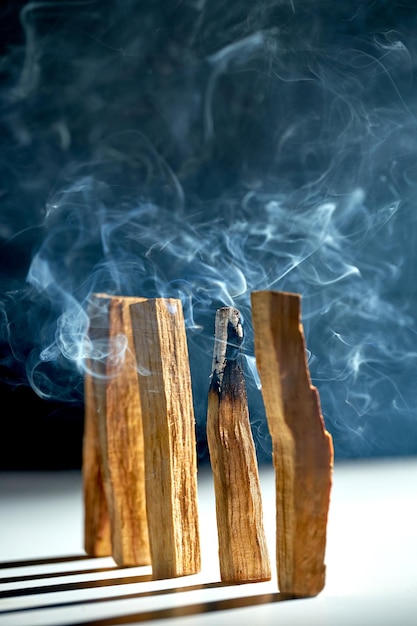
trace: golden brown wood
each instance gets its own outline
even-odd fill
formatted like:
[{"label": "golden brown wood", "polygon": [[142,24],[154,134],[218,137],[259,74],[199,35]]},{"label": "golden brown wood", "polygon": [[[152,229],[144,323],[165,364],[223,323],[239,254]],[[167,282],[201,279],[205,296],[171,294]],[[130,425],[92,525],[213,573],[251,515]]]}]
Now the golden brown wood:
[{"label": "golden brown wood", "polygon": [[194,574],[200,570],[200,551],[197,500],[197,477],[195,428],[187,346],[182,306],[179,300],[159,298],[132,305],[131,312],[136,353],[145,443],[147,513],[148,519],[153,578],[158,579]]},{"label": "golden brown wood", "polygon": [[142,422],[129,307],[132,303],[142,301],[142,298],[112,297],[97,293],[91,300],[89,334],[97,351],[102,352],[101,359],[91,359],[92,376],[86,379],[91,381],[94,400],[96,405],[97,431],[102,475],[110,522],[112,555],[119,567],[150,564],[150,555],[146,513],[144,450]]},{"label": "golden brown wood", "polygon": [[84,435],[83,440],[83,458],[82,462],[84,509],[84,548],[87,554],[92,557],[110,556],[112,552],[109,519],[103,481],[103,468],[98,439],[97,408],[91,372],[87,372],[84,380],[85,400]]},{"label": "golden brown wood", "polygon": [[239,348],[243,338],[239,311],[231,307],[225,307],[218,310],[216,314],[212,378],[208,397],[207,434],[210,457],[214,477],[221,580],[225,582],[252,582],[269,580],[271,576],[269,557],[263,525],[262,503],[255,449],[250,426],[244,375],[240,362]]},{"label": "golden brown wood", "polygon": [[279,590],[296,597],[314,596],[321,591],[325,583],[325,567],[324,563],[328,510],[332,478],[333,450],[331,435],[325,430],[317,389],[312,386],[307,365],[304,336],[300,318],[300,295],[269,291],[252,293],[252,308],[255,337],[256,360],[262,386],[262,391],[273,448],[273,456],[276,478],[277,536],[277,558]]}]

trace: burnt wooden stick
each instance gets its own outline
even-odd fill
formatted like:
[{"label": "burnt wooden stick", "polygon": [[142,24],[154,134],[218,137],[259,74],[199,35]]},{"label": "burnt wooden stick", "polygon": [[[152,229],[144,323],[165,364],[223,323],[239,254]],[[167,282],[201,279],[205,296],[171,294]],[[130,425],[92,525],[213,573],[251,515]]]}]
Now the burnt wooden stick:
[{"label": "burnt wooden stick", "polygon": [[[146,514],[144,452],[142,421],[129,305],[144,299],[95,294],[91,299],[89,336],[97,350],[103,353],[90,359],[91,374],[86,376],[86,415],[92,414],[93,428],[86,430],[84,448],[92,447],[91,437],[97,437],[98,444],[97,453],[99,469],[97,476],[98,480],[102,477],[108,512],[111,536],[112,556],[119,566],[145,565],[150,563],[150,553]],[[88,509],[90,505],[85,496],[86,520],[91,513]],[[102,487],[98,481],[96,497],[98,503]],[[94,531],[92,527],[87,541],[94,541],[91,536]],[[88,465],[83,469],[86,475],[89,470]],[[86,476],[85,485],[90,480]]]},{"label": "burnt wooden stick", "polygon": [[307,597],[316,595],[323,589],[325,582],[325,567],[324,563],[329,502],[332,479],[333,457],[332,438],[325,428],[317,389],[311,384],[306,357],[305,342],[300,316],[300,295],[270,291],[260,291],[252,294],[252,309],[255,338],[256,361],[262,386],[262,391],[272,443],[276,480],[277,550],[278,583],[280,591],[295,597]]},{"label": "burnt wooden stick", "polygon": [[181,300],[159,298],[130,306],[135,345],[145,444],[146,490],[148,522],[153,579],[169,578],[197,573],[200,569],[200,549],[197,498],[197,472],[195,428],[187,344]]},{"label": "burnt wooden stick", "polygon": [[223,582],[252,582],[269,580],[272,575],[263,524],[262,503],[256,454],[250,426],[245,382],[240,360],[240,347],[243,337],[243,331],[238,310],[232,307],[225,307],[217,310],[215,322],[215,339],[211,382],[208,397],[207,434],[211,465],[213,469],[219,546],[220,576]]}]

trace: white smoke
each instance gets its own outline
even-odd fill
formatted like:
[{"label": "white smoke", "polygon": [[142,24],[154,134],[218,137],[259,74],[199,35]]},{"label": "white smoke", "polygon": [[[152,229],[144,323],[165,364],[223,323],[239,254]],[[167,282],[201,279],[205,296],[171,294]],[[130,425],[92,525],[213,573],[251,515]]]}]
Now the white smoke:
[{"label": "white smoke", "polygon": [[[339,457],[416,452],[416,388],[412,374],[416,366],[415,288],[414,284],[416,168],[416,104],[412,88],[417,58],[410,35],[417,22],[415,12],[392,14],[389,29],[376,5],[336,8],[327,2],[313,11],[310,2],[244,2],[225,6],[223,2],[157,2],[143,6],[130,0],[125,2],[27,2],[20,16],[26,41],[4,55],[5,78],[2,94],[4,200],[0,233],[11,240],[6,248],[27,271],[5,268],[2,305],[2,339],[7,348],[7,367],[24,372],[27,380],[41,397],[81,402],[85,358],[105,358],[102,348],[87,339],[89,296],[96,291],[125,295],[178,297],[182,299],[186,318],[198,429],[203,434],[216,307],[234,305],[242,312],[246,338],[244,347],[252,422],[260,457],[269,456],[269,441],[254,361],[249,292],[265,288],[301,292],[311,375],[320,392],[325,418]],[[124,345],[121,337],[115,353],[123,355]]]}]

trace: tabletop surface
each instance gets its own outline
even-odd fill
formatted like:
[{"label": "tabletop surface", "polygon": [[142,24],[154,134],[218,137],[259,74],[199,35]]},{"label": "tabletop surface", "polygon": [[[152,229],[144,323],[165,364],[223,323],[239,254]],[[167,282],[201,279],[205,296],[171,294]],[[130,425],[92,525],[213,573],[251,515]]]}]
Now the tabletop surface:
[{"label": "tabletop surface", "polygon": [[151,581],[151,567],[117,568],[110,557],[95,559],[87,558],[83,551],[83,511],[81,474],[77,472],[39,473],[0,473],[0,626],[39,626],[137,624],[149,622],[156,626],[233,624],[259,626],[274,624],[301,626],[374,626],[415,626],[417,622],[417,458],[381,461],[355,461],[336,463],[329,518],[326,556],[327,574],[326,587],[317,598],[286,601],[279,595],[275,569],[275,504],[274,475],[271,467],[261,467],[261,478],[265,525],[274,573],[272,581],[239,585],[225,585],[220,582],[217,549],[217,535],[212,477],[206,467],[199,472],[199,507],[202,554],[202,571],[197,575],[161,581]]}]

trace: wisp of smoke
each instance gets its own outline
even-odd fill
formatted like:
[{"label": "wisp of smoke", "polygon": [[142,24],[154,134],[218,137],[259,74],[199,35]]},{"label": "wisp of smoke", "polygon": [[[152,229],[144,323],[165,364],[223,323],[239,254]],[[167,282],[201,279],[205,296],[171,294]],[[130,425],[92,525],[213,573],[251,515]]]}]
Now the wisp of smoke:
[{"label": "wisp of smoke", "polygon": [[[417,449],[416,390],[414,376],[417,354],[415,287],[414,283],[417,132],[412,82],[416,69],[416,51],[409,34],[417,24],[415,12],[388,15],[391,27],[374,5],[332,9],[326,1],[313,11],[311,3],[290,1],[232,3],[195,1],[142,3],[81,1],[77,2],[28,2],[20,13],[24,43],[7,48],[2,61],[2,214],[0,232],[4,245],[1,333],[9,383],[29,383],[41,398],[82,403],[86,359],[106,359],[105,347],[88,339],[88,305],[92,293],[181,298],[185,313],[198,435],[204,457],[205,416],[216,307],[230,305],[240,309],[246,334],[243,349],[252,425],[260,460],[270,458],[270,445],[254,358],[250,300],[252,290],[271,289],[300,292],[312,382],[318,387],[327,426],[334,436],[336,457],[415,453]],[[121,359],[127,346],[120,336],[115,350]]]}]

